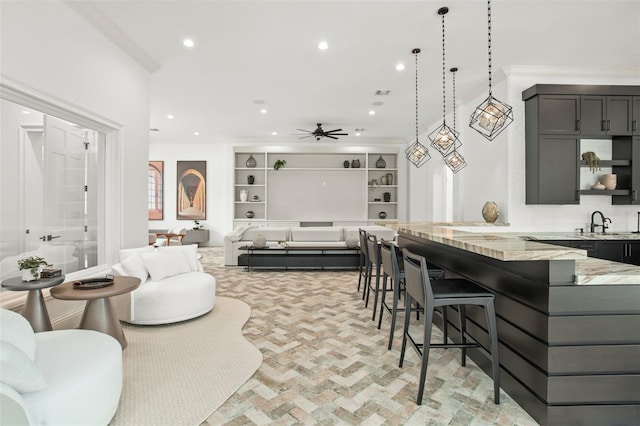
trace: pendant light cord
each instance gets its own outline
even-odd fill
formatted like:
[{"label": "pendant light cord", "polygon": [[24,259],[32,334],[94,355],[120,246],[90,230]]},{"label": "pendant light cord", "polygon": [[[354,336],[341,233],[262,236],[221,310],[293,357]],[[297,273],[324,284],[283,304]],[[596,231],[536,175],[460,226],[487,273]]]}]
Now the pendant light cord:
[{"label": "pendant light cord", "polygon": [[491,0],[488,0],[487,4],[488,6],[488,71],[489,93],[489,97],[493,96],[492,95],[492,69],[491,36],[491,32],[492,28],[491,23]]},{"label": "pendant light cord", "polygon": [[457,68],[452,68],[452,85],[453,89],[452,94],[453,98],[452,103],[453,101],[453,129],[455,132],[456,128],[456,93],[455,89],[456,89],[455,75]]},{"label": "pendant light cord", "polygon": [[443,124],[447,123],[446,122],[446,94],[445,71],[445,16],[445,12],[441,14],[442,28],[442,82],[443,104]]},{"label": "pendant light cord", "polygon": [[414,49],[413,51],[415,58],[415,92],[416,104],[415,108],[416,116],[415,122],[416,130],[416,141],[418,141],[419,132],[418,117],[419,117],[418,110],[418,103],[419,105],[418,98],[418,53],[421,51],[418,49]]}]

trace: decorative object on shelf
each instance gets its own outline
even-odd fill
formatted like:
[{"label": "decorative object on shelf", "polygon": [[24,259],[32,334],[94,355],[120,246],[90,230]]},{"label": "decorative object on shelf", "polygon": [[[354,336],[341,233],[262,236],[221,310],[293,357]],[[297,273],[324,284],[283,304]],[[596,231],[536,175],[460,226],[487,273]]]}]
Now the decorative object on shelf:
[{"label": "decorative object on shelf", "polygon": [[200,222],[199,220],[194,220],[194,224],[192,228],[194,230],[200,230],[204,229],[204,227]]},{"label": "decorative object on shelf", "polygon": [[278,159],[279,160],[276,160],[273,167],[276,171],[285,166],[286,164],[286,160],[282,160]]},{"label": "decorative object on shelf", "polygon": [[252,201],[256,202],[260,201],[259,197],[258,195],[254,195],[252,199]]},{"label": "decorative object on shelf", "polygon": [[[455,173],[461,170],[467,166],[467,164],[463,156],[458,152],[457,147],[454,146],[453,151],[444,158],[445,164]],[[454,132],[456,129],[456,95],[455,74],[458,70],[458,67],[454,67],[449,70],[452,74],[452,87],[453,117],[453,126]]]},{"label": "decorative object on shelf", "polygon": [[177,161],[177,194],[176,207],[178,220],[202,220],[206,219],[206,161]]},{"label": "decorative object on shelf", "polygon": [[242,202],[246,202],[248,197],[248,192],[245,190],[240,190],[240,195],[239,193],[240,201]]},{"label": "decorative object on shelf", "polygon": [[386,175],[382,175],[380,179],[380,184],[383,185],[387,185],[387,179]]},{"label": "decorative object on shelf", "polygon": [[589,151],[581,154],[582,159],[586,162],[589,167],[589,170],[593,173],[597,173],[595,172],[601,170],[600,165],[600,160],[597,155],[593,152]]},{"label": "decorative object on shelf", "polygon": [[380,217],[378,218],[385,219],[387,217],[387,213],[383,211],[381,211],[382,212],[379,212],[378,216]]},{"label": "decorative object on shelf", "polygon": [[384,202],[390,202],[391,198],[391,193],[389,192],[384,192],[383,195]]},{"label": "decorative object on shelf", "polygon": [[253,185],[255,181],[255,179],[254,175],[250,175],[247,177],[248,183],[249,185]]},{"label": "decorative object on shelf", "polygon": [[392,173],[387,173],[386,176],[387,185],[393,185],[393,183],[394,177]]},{"label": "decorative object on shelf", "polygon": [[383,201],[379,198],[374,198],[374,202],[380,202]]},{"label": "decorative object on shelf", "polygon": [[599,182],[597,182],[591,186],[591,189],[594,190],[603,190],[605,189],[605,185],[604,185],[598,181]]},{"label": "decorative object on shelf", "polygon": [[247,211],[246,213],[246,217],[249,218],[253,218],[254,216],[254,212],[252,211]]},{"label": "decorative object on shelf", "polygon": [[36,256],[29,256],[31,257],[24,258],[17,261],[19,270],[21,271],[22,281],[31,281],[38,280],[40,277],[41,270],[47,267],[52,267],[52,264],[49,264],[44,258]]},{"label": "decorative object on shelf", "polygon": [[386,166],[386,161],[381,157],[383,156],[379,156],[379,158],[376,162],[375,166],[377,167],[375,168],[385,168]]},{"label": "decorative object on shelf", "polygon": [[373,178],[375,179],[370,179],[368,182],[369,189],[372,190],[376,188],[379,184],[377,179]]},{"label": "decorative object on shelf", "polygon": [[497,205],[494,201],[489,201],[484,204],[482,208],[482,215],[486,222],[490,223],[494,223],[498,219],[499,215],[499,210]]},{"label": "decorative object on shelf", "polygon": [[470,118],[469,126],[480,133],[483,136],[489,140],[493,140],[497,136],[513,122],[513,111],[511,106],[496,99],[492,95],[492,80],[491,31],[491,0],[487,0],[488,10],[488,71],[489,93],[487,98],[475,109]]},{"label": "decorative object on shelf", "polygon": [[443,157],[449,154],[452,150],[460,145],[459,136],[458,132],[446,125],[446,85],[445,62],[445,16],[449,11],[448,7],[442,7],[438,9],[438,13],[441,17],[442,25],[442,114],[443,120],[441,125],[428,135],[429,140],[431,140],[431,147],[440,152]]},{"label": "decorative object on shelf", "polygon": [[615,174],[606,174],[602,176],[602,182],[607,190],[614,190],[616,189],[617,181],[617,175]]},{"label": "decorative object on shelf", "polygon": [[256,161],[252,155],[250,155],[246,162],[246,167],[250,168],[254,168],[257,166],[257,162]]},{"label": "decorative object on shelf", "polygon": [[260,234],[258,234],[254,239],[252,243],[255,248],[262,248],[266,247],[266,238]]},{"label": "decorative object on shelf", "polygon": [[418,119],[419,115],[419,110],[418,106],[419,102],[418,93],[418,54],[422,51],[418,48],[414,48],[412,52],[415,58],[415,82],[416,94],[415,98],[416,100],[415,111],[416,115],[415,124],[416,135],[415,142],[405,149],[405,155],[408,160],[417,167],[421,167],[425,163],[431,158],[427,148],[419,142],[419,123]]},{"label": "decorative object on shelf", "polygon": [[351,166],[353,168],[359,168],[361,167],[360,160],[358,159],[354,159],[353,161],[352,159]]},{"label": "decorative object on shelf", "polygon": [[351,163],[347,160],[346,159],[343,163],[343,167],[345,168],[349,168],[350,164]]}]

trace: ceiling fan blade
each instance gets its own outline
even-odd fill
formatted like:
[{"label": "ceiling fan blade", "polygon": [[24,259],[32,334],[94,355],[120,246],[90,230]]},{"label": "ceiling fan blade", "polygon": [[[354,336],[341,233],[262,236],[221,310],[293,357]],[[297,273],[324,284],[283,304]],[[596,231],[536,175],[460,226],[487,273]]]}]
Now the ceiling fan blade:
[{"label": "ceiling fan blade", "polygon": [[338,139],[337,137],[330,135],[325,135],[325,137],[333,139]]},{"label": "ceiling fan blade", "polygon": [[314,135],[306,135],[298,138],[299,139],[308,138]]},{"label": "ceiling fan blade", "polygon": [[331,133],[331,135],[344,136],[348,135],[348,133]]},{"label": "ceiling fan blade", "polygon": [[312,133],[312,131],[310,131],[303,129],[296,129],[296,130],[305,132],[310,133]]},{"label": "ceiling fan blade", "polygon": [[340,129],[336,129],[327,131],[324,133],[330,133],[335,132],[342,131],[341,127]]}]

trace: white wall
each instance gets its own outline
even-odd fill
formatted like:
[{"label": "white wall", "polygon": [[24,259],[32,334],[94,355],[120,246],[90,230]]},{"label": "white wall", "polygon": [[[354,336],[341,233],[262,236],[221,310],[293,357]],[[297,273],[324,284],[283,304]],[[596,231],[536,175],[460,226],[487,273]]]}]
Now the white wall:
[{"label": "white wall", "polygon": [[121,176],[123,184],[118,190],[127,211],[111,211],[106,213],[123,216],[122,229],[118,230],[124,246],[139,246],[147,242],[146,194],[146,171],[148,158],[149,96],[150,75],[119,49],[101,35],[74,11],[60,1],[14,2],[2,2],[1,27],[0,69],[3,81],[15,83],[37,94],[47,94],[47,101],[56,101],[77,113],[102,117],[120,125],[120,140],[122,151],[122,161],[115,172]]}]

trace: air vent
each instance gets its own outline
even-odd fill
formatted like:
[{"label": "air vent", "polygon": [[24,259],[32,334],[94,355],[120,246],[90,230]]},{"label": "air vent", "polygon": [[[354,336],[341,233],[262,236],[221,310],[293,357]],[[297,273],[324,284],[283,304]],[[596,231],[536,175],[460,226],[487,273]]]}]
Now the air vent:
[{"label": "air vent", "polygon": [[150,128],[149,130],[153,132],[158,132],[161,131],[157,128]]},{"label": "air vent", "polygon": [[376,90],[375,95],[376,96],[388,96],[390,94],[390,90]]},{"label": "air vent", "polygon": [[378,101],[376,101],[371,104],[375,106],[380,106],[384,105],[384,102]]}]

